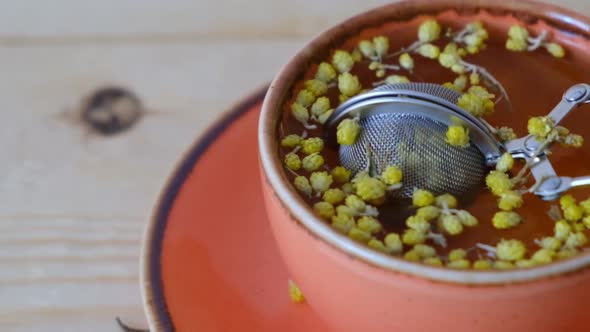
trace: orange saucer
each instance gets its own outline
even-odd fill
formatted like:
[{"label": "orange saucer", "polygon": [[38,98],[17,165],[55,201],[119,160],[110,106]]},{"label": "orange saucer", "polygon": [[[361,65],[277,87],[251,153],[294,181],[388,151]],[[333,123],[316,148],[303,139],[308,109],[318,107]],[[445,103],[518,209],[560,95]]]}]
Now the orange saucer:
[{"label": "orange saucer", "polygon": [[142,289],[146,314],[152,331],[328,331],[323,322],[306,304],[295,304],[290,301],[287,290],[288,274],[280,258],[270,231],[262,200],[258,163],[257,130],[259,113],[264,94],[262,90],[232,109],[196,142],[177,167],[161,196],[146,232],[142,257]]}]

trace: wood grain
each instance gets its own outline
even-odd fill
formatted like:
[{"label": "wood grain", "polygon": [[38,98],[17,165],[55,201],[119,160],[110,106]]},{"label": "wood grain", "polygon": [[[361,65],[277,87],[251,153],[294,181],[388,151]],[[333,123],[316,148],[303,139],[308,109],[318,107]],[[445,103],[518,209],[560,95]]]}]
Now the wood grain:
[{"label": "wood grain", "polygon": [[[46,2],[29,0],[5,1],[0,14],[0,110],[2,129],[0,133],[0,257],[0,331],[118,331],[113,319],[119,315],[128,323],[145,326],[138,282],[140,242],[147,217],[160,189],[181,154],[211,121],[241,97],[268,82],[293,53],[315,34],[353,14],[387,2],[383,0],[302,1],[240,0],[195,1],[191,0],[160,1],[156,0],[83,1],[61,0]],[[92,134],[76,120],[76,111],[81,98],[94,89],[107,84],[127,86],[138,94],[150,111],[130,132],[108,138]],[[567,0],[558,3],[590,14],[590,3],[583,0]]]}]

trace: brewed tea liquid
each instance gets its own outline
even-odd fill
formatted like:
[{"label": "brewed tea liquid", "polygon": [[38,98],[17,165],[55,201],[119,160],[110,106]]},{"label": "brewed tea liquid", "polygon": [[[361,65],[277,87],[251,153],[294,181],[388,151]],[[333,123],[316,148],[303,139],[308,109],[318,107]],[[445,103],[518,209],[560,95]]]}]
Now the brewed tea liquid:
[{"label": "brewed tea liquid", "polygon": [[[542,49],[534,52],[516,53],[508,51],[504,48],[507,26],[498,20],[484,16],[480,16],[490,34],[486,49],[479,54],[466,56],[465,60],[485,68],[504,85],[512,102],[512,111],[508,111],[506,101],[500,101],[496,106],[496,112],[485,120],[496,127],[505,126],[512,127],[519,137],[526,135],[527,120],[533,116],[547,115],[560,100],[566,90],[577,83],[590,82],[590,65],[586,59],[590,59],[590,45],[569,45],[567,40],[560,40],[567,52],[565,59],[555,59]],[[460,206],[476,216],[480,222],[477,227],[468,228],[459,236],[447,236],[448,249],[461,248],[472,248],[477,242],[494,246],[501,239],[520,239],[530,247],[531,252],[539,247],[533,244],[535,239],[552,235],[555,222],[547,215],[551,205],[559,205],[559,201],[545,202],[531,194],[525,194],[523,206],[515,211],[523,217],[524,222],[515,228],[504,230],[495,229],[491,223],[493,215],[498,211],[497,200],[486,188],[482,188],[474,202],[468,206]],[[577,149],[555,145],[550,158],[558,174],[562,176],[579,176],[590,175],[590,141],[584,147]],[[415,66],[413,74],[403,71],[386,73],[408,76],[412,82],[444,83],[453,81],[457,75],[439,65],[436,61],[413,55]],[[383,29],[396,32],[389,35],[391,43],[390,50],[397,50],[412,43],[419,23],[412,22],[386,24]],[[561,124],[573,132],[590,138],[590,105],[575,110]],[[385,205],[379,218],[385,229],[382,236],[388,231],[401,232],[405,227],[402,218],[388,217]],[[285,107],[285,114],[279,134],[303,132],[304,128],[290,116],[289,107],[291,99]],[[352,72],[360,77],[364,89],[372,88],[379,79],[364,66],[355,66]],[[453,14],[440,16],[439,21],[445,26],[461,27],[476,18],[457,17]],[[343,44],[342,49],[352,50],[359,40],[374,36],[376,31],[367,30]],[[331,168],[339,164],[338,151],[327,146],[326,164]],[[590,189],[579,189],[571,192],[579,201],[590,197]],[[338,105],[338,89],[330,89],[329,96],[332,107]],[[321,128],[307,132],[312,136],[325,136]],[[317,66],[312,66],[303,81],[313,76]],[[473,250],[470,255],[475,258],[482,253]],[[307,199],[311,205],[320,199]],[[281,148],[281,158],[288,152]],[[445,254],[445,250],[438,249],[440,254]],[[287,172],[291,180],[295,177]],[[380,29],[379,34],[387,34]],[[302,175],[310,175],[302,171]]]}]

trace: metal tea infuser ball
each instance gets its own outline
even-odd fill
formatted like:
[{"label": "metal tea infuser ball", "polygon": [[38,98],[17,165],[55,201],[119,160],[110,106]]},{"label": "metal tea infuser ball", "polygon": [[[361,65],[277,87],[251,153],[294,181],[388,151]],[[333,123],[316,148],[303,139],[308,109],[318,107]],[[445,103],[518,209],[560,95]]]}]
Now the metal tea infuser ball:
[{"label": "metal tea infuser ball", "polygon": [[[450,193],[458,197],[474,195],[480,190],[491,167],[496,165],[503,153],[508,152],[515,158],[525,159],[531,166],[531,171],[536,182],[534,193],[544,200],[555,200],[571,188],[590,185],[590,176],[574,178],[557,176],[545,151],[538,152],[541,144],[532,135],[501,143],[493,133],[492,128],[487,122],[470,114],[456,105],[457,101],[461,96],[458,92],[436,84],[424,83],[402,83],[381,86],[369,92],[350,99],[338,107],[327,121],[328,131],[334,133],[337,125],[345,118],[358,117],[361,131],[354,145],[340,145],[339,154],[341,165],[355,173],[368,169],[373,174],[380,174],[386,167],[394,165],[402,169],[404,175],[403,186],[397,193],[403,197],[411,197],[414,188],[428,189],[437,194]],[[549,115],[556,125],[579,105],[590,102],[590,85],[579,84],[570,88]],[[471,143],[467,148],[451,146],[446,141],[447,126],[459,124],[469,129]]]}]

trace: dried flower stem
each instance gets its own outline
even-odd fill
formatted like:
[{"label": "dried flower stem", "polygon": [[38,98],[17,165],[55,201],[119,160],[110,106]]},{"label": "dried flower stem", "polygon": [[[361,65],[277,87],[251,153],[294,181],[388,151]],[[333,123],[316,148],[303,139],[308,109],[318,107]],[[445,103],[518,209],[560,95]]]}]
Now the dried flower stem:
[{"label": "dried flower stem", "polygon": [[492,246],[480,243],[475,244],[476,248],[484,250],[488,256],[489,257],[493,259],[495,259],[496,255],[496,248]]},{"label": "dried flower stem", "polygon": [[543,45],[546,40],[548,36],[548,31],[545,30],[538,36],[534,38],[530,37],[526,40],[531,44],[527,49],[529,51],[534,51],[543,46]]},{"label": "dried flower stem", "polygon": [[487,85],[496,90],[500,95],[497,100],[496,103],[505,98],[509,111],[513,110],[512,109],[512,104],[509,97],[507,92],[501,83],[488,71],[483,67],[461,60],[461,64],[469,71],[473,73],[476,73],[482,76]]}]

